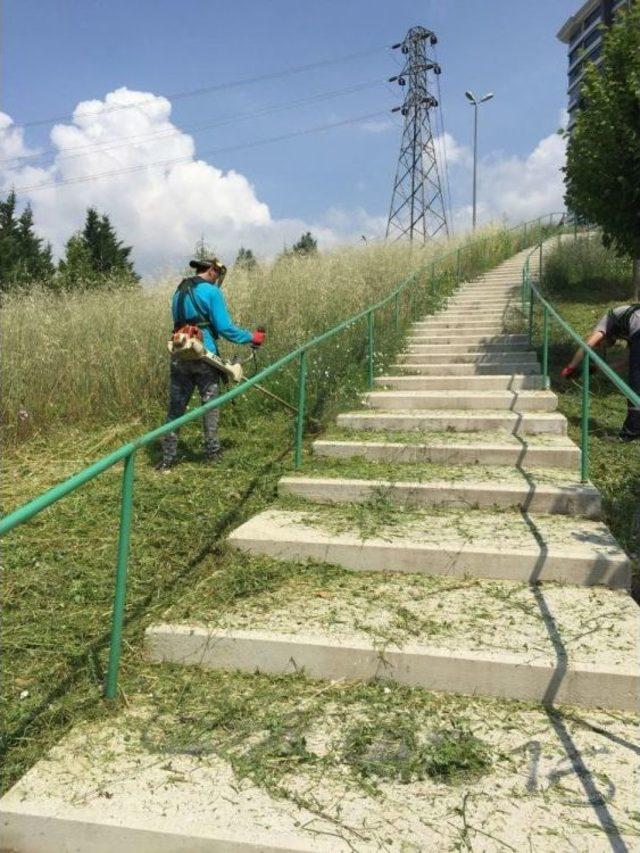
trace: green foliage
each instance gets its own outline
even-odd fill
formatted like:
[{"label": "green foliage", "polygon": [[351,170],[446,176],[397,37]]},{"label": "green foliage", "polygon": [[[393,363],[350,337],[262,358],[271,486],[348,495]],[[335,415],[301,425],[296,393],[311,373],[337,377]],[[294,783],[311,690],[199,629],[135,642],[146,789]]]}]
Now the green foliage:
[{"label": "green foliage", "polygon": [[640,258],[640,3],[634,3],[628,12],[621,12],[605,38],[602,62],[599,66],[588,64],[581,92],[586,107],[580,111],[569,142],[566,172],[566,202],[568,207],[580,216],[602,227],[605,245],[634,258]]},{"label": "green foliage", "polygon": [[91,252],[81,233],[77,232],[68,239],[65,249],[65,255],[60,261],[58,267],[58,275],[56,279],[56,289],[62,289],[66,290],[92,288],[99,281],[93,266]]},{"label": "green foliage", "polygon": [[299,256],[305,256],[317,254],[317,242],[308,230],[306,233],[303,233],[299,240],[293,245],[292,250],[293,253]]},{"label": "green foliage", "polygon": [[427,778],[450,783],[463,777],[467,780],[487,771],[491,767],[490,751],[484,743],[462,727],[432,731],[427,739],[421,739],[413,721],[402,713],[386,718],[354,725],[347,733],[344,746],[344,761],[364,778],[375,777],[384,780],[398,780],[406,784]]},{"label": "green foliage", "polygon": [[50,278],[53,272],[51,253],[51,247],[35,234],[33,226],[33,215],[29,205],[17,216],[17,201],[15,193],[11,190],[6,199],[0,201],[0,290],[5,291],[16,288],[21,289],[35,281],[44,282]]},{"label": "green foliage", "polygon": [[130,259],[131,247],[124,246],[117,236],[106,214],[101,215],[93,208],[88,208],[85,223],[82,232],[82,238],[89,251],[93,270],[102,277],[113,279],[119,277],[125,280],[129,278],[132,282],[138,279],[135,273]]},{"label": "green foliage", "polygon": [[[53,301],[50,292],[35,289],[25,297],[4,299],[0,331],[27,324],[31,333],[13,340],[0,366],[3,389],[2,410],[5,438],[22,439],[36,431],[47,432],[59,424],[112,423],[141,416],[166,398],[167,336],[171,327],[170,306],[176,280],[173,276],[164,285],[143,293],[139,287],[125,292],[115,287],[69,288]],[[456,252],[438,264],[433,279],[430,271],[431,261],[449,245],[435,241],[425,248],[398,243],[345,248],[300,259],[293,255],[272,266],[261,264],[251,274],[232,266],[224,283],[231,314],[239,326],[252,327],[262,323],[270,333],[258,358],[261,365],[275,360],[300,344],[386,295],[415,269],[424,269],[398,301],[397,325],[393,302],[375,314],[375,370],[382,370],[399,349],[406,326],[416,315],[433,312],[455,288]],[[308,353],[308,400],[310,417],[325,417],[339,399],[362,389],[366,351],[366,328],[361,321]],[[461,256],[461,273],[469,277],[500,261],[520,247],[520,234],[488,229],[467,242]],[[294,400],[298,368],[294,364],[271,377],[266,383],[273,392],[288,400]],[[76,240],[73,246],[74,267],[82,272],[87,259]],[[260,411],[270,404],[255,394],[252,405]],[[223,341],[224,354],[231,357],[237,349]]]},{"label": "green foliage", "polygon": [[581,237],[577,240],[563,243],[560,249],[553,252],[545,260],[544,281],[545,287],[557,297],[588,303],[593,299],[598,303],[608,299],[613,303],[628,299],[628,283],[632,265],[629,258],[618,254],[604,246],[599,236],[587,238]]},{"label": "green foliage", "polygon": [[244,247],[240,247],[234,265],[249,271],[253,269],[257,266],[257,261],[251,249],[245,249]]},{"label": "green foliage", "polygon": [[[616,538],[635,562],[636,567],[632,581],[634,596],[640,599],[640,574],[637,569],[640,556],[640,455],[632,446],[617,442],[617,435],[626,413],[626,400],[606,378],[597,373],[591,377],[590,430],[590,477],[603,496],[604,518]],[[628,299],[628,285],[624,280],[631,263],[619,258],[613,249],[605,249],[598,240],[579,240],[575,242],[563,242],[545,259],[544,288],[558,312],[580,335],[587,335],[612,304]],[[550,365],[554,391],[558,394],[560,411],[569,419],[569,436],[580,444],[580,420],[582,389],[579,379],[565,381],[559,378],[560,369],[566,364],[575,350],[575,343],[554,323],[551,330]],[[618,346],[604,354],[608,362],[626,379],[628,361],[625,350]]]}]

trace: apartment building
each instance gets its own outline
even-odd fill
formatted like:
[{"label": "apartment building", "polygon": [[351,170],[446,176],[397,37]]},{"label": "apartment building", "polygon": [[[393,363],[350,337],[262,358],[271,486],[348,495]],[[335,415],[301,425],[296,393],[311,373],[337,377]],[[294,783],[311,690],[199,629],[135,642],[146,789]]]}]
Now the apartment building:
[{"label": "apartment building", "polygon": [[588,0],[564,24],[558,33],[558,39],[568,45],[568,105],[569,117],[568,130],[572,128],[575,123],[577,112],[580,107],[580,86],[587,63],[591,62],[598,65],[601,60],[602,46],[604,27],[610,26],[619,10],[630,5],[631,0]]}]

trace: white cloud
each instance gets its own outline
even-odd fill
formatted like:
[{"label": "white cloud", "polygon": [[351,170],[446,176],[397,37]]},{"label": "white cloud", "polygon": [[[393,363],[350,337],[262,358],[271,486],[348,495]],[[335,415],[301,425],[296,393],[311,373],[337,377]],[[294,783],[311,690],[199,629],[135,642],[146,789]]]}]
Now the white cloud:
[{"label": "white cloud", "polygon": [[441,156],[442,151],[446,152],[447,163],[450,167],[457,165],[471,166],[473,161],[472,153],[470,149],[465,146],[458,143],[451,134],[445,131],[442,135],[434,137],[434,142],[436,149],[437,155]]},{"label": "white cloud", "polygon": [[[60,253],[71,233],[81,227],[88,205],[108,213],[121,239],[133,245],[136,267],[146,270],[183,263],[202,233],[223,257],[232,259],[240,244],[250,245],[258,254],[271,255],[298,239],[302,231],[311,230],[323,246],[359,239],[360,229],[372,230],[364,211],[338,217],[335,211],[330,211],[325,222],[307,223],[297,219],[273,220],[267,204],[258,199],[254,186],[235,169],[225,172],[197,157],[193,138],[180,130],[170,121],[171,105],[166,98],[122,88],[108,94],[105,99],[82,102],[76,107],[71,124],[58,124],[51,130],[51,142],[56,152],[51,165],[36,168],[26,162],[0,165],[0,189],[51,183],[47,188],[24,191],[23,198],[32,204],[38,230],[53,244],[55,253]],[[12,128],[10,118],[0,113],[0,159],[29,155],[20,128]],[[72,183],[85,175],[115,173],[90,182]],[[139,165],[177,160],[147,169]]]},{"label": "white cloud", "polygon": [[[373,216],[361,208],[332,207],[321,219],[310,223],[297,218],[275,219],[248,179],[234,169],[226,172],[198,158],[194,139],[170,121],[171,103],[163,97],[121,88],[101,99],[78,103],[71,123],[55,125],[50,134],[54,155],[49,165],[33,166],[21,127],[15,127],[8,116],[0,114],[0,191],[45,183],[48,188],[24,192],[23,200],[32,203],[37,229],[60,253],[68,237],[82,225],[88,205],[108,214],[121,238],[134,247],[134,261],[142,272],[182,265],[201,234],[226,259],[232,259],[241,243],[264,256],[272,256],[297,239],[303,231],[311,230],[324,247],[383,236],[387,216]],[[479,165],[478,210],[480,222],[508,217],[513,222],[563,208],[562,167],[566,142],[555,133],[540,141],[532,152],[524,157],[493,154],[482,158]],[[446,148],[454,199],[470,199],[472,151],[447,134],[434,140],[439,154]],[[470,227],[470,205],[454,205],[454,223],[460,231]],[[121,171],[94,181],[58,185],[87,175]],[[364,123],[363,130],[376,133],[386,129],[386,121]],[[171,161],[152,168],[138,168],[143,164]],[[386,194],[380,205],[387,207]]]},{"label": "white cloud", "polygon": [[[564,208],[564,187],[561,169],[565,160],[566,143],[558,133],[554,133],[541,140],[530,154],[524,156],[506,155],[494,153],[481,158],[478,165],[478,223],[508,218],[513,223]],[[446,145],[454,197],[465,196],[470,199],[473,161],[471,149],[460,145],[447,133]],[[465,230],[471,225],[472,207],[468,204],[454,206],[453,217],[455,230]]]}]

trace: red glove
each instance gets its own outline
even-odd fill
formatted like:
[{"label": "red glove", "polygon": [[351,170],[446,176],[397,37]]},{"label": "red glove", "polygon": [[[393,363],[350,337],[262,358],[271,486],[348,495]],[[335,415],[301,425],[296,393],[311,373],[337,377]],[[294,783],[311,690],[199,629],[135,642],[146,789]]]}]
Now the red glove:
[{"label": "red glove", "polygon": [[561,377],[565,378],[569,378],[576,373],[576,367],[569,365],[561,369]]},{"label": "red glove", "polygon": [[253,332],[251,344],[254,347],[259,347],[265,342],[266,333],[263,328],[260,327]]}]

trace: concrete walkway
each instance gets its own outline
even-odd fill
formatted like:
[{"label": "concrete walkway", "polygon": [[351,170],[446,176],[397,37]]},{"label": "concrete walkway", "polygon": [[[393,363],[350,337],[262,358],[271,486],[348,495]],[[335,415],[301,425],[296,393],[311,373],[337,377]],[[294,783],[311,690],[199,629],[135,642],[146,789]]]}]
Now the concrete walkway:
[{"label": "concrete walkway", "polygon": [[[301,472],[282,478],[279,489],[284,506],[263,512],[233,532],[229,540],[236,549],[286,560],[332,563],[353,571],[432,575],[477,579],[477,585],[466,592],[466,606],[473,612],[487,584],[502,583],[501,594],[512,597],[521,584],[536,584],[534,600],[539,629],[533,654],[514,624],[503,624],[495,610],[496,630],[485,644],[480,620],[467,637],[453,639],[450,631],[436,631],[383,651],[385,676],[430,689],[540,702],[558,702],[631,711],[638,709],[640,692],[640,638],[637,607],[628,594],[630,562],[600,519],[600,495],[592,484],[578,482],[579,449],[567,436],[567,421],[557,410],[556,394],[542,387],[537,356],[519,327],[520,274],[525,254],[521,253],[491,272],[463,286],[442,313],[415,322],[394,371],[375,380],[376,389],[364,395],[361,410],[339,414],[335,433],[314,442],[313,456]],[[370,678],[379,673],[379,647],[357,630],[357,620],[340,599],[326,605],[343,626],[338,638],[320,612],[304,620],[304,637],[295,616],[274,621],[265,613],[198,630],[164,624],[148,630],[148,650],[155,660],[281,673],[303,668],[318,678]],[[605,585],[603,609],[589,625],[590,644],[574,643],[594,585]],[[355,504],[371,509],[377,529],[364,535],[351,521]],[[572,585],[563,595],[546,581]],[[301,603],[290,602],[291,615]]]},{"label": "concrete walkway", "polygon": [[[303,569],[293,584],[244,598],[204,621],[156,624],[147,629],[146,650],[150,660],[212,669],[272,674],[303,673],[321,682],[316,691],[377,679],[435,691],[433,702],[457,703],[455,712],[442,712],[445,726],[460,716],[491,745],[498,759],[488,774],[457,787],[425,778],[410,784],[386,780],[377,794],[347,786],[344,765],[314,773],[313,763],[299,765],[291,780],[292,795],[274,797],[249,779],[240,779],[217,751],[150,752],[144,737],[146,715],[153,726],[153,701],[127,711],[113,723],[82,727],[28,773],[0,802],[0,848],[27,853],[135,851],[141,853],[216,851],[375,851],[444,850],[628,851],[638,848],[637,795],[640,766],[636,741],[640,692],[640,626],[637,606],[629,596],[630,562],[602,521],[600,496],[593,484],[578,482],[579,450],[569,437],[554,394],[543,387],[537,356],[520,329],[519,284],[525,252],[458,290],[444,311],[413,323],[404,351],[388,375],[379,376],[357,411],[340,414],[335,428],[315,441],[302,470],[280,480],[278,504],[234,530],[228,542],[241,552],[304,564],[308,561],[342,567],[339,582],[319,589]],[[308,740],[319,753],[353,717],[336,706]],[[558,715],[548,708],[559,703],[571,706]]]}]

